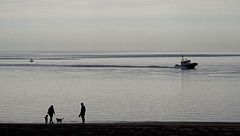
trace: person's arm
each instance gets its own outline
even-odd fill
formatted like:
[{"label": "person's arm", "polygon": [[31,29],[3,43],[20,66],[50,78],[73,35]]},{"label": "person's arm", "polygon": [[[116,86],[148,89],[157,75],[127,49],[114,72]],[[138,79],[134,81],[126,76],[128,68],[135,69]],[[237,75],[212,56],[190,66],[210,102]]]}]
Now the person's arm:
[{"label": "person's arm", "polygon": [[82,107],[80,111],[79,118],[82,114]]},{"label": "person's arm", "polygon": [[81,117],[81,113],[80,112],[79,117]]}]

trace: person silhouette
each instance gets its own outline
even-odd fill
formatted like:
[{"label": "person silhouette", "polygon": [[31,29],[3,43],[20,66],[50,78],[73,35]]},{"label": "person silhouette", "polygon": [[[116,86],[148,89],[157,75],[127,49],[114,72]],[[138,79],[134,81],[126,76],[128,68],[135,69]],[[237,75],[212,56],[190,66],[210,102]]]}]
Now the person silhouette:
[{"label": "person silhouette", "polygon": [[47,113],[50,117],[50,124],[54,124],[53,119],[52,121],[53,113],[55,116],[55,113],[53,105],[52,104],[48,110],[48,113]]},{"label": "person silhouette", "polygon": [[49,123],[48,122],[48,115],[47,115],[43,118],[45,118],[45,124]]},{"label": "person silhouette", "polygon": [[85,122],[85,116],[86,108],[82,102],[81,105],[81,110],[79,116],[80,117],[82,118],[82,124],[86,123]]}]

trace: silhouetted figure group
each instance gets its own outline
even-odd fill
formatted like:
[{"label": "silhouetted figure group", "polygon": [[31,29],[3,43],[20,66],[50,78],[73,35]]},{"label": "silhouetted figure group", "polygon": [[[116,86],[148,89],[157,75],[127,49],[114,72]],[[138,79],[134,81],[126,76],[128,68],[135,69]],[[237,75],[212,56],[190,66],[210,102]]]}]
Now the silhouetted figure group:
[{"label": "silhouetted figure group", "polygon": [[[50,124],[54,124],[52,117],[53,119],[53,115],[55,115],[55,111],[53,106],[52,104],[48,110],[47,115],[43,118],[45,118],[45,124],[47,124],[48,122],[48,117],[49,114],[50,120],[49,124],[50,122]],[[86,123],[85,122],[85,116],[86,108],[82,102],[81,104],[81,108],[79,116],[80,117],[82,118],[82,124]],[[64,118],[61,119],[57,118],[57,122],[58,122],[62,123],[62,121]]]}]

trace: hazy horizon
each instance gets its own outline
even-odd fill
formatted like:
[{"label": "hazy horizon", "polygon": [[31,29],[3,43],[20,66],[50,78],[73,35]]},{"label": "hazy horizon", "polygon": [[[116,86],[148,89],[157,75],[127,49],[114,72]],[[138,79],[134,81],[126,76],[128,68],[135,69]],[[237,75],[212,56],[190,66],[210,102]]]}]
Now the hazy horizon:
[{"label": "hazy horizon", "polygon": [[94,0],[35,0],[0,0],[0,51],[15,51],[48,50],[127,50],[148,51],[152,50],[165,51],[240,51],[240,5],[240,1],[236,0],[150,0],[104,0],[100,1]]}]

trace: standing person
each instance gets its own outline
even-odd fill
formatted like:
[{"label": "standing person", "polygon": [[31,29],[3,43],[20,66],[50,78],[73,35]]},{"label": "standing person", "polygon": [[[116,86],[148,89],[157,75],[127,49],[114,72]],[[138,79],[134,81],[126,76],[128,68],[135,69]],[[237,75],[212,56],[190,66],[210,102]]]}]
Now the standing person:
[{"label": "standing person", "polygon": [[47,115],[43,118],[45,118],[45,124],[49,123],[48,122],[48,115]]},{"label": "standing person", "polygon": [[48,110],[48,114],[50,117],[50,124],[53,124],[54,123],[52,119],[54,113],[55,116],[55,113],[53,105],[52,104]]},{"label": "standing person", "polygon": [[81,110],[79,116],[80,117],[82,118],[82,124],[86,123],[85,122],[85,116],[86,108],[82,102],[81,105]]}]

